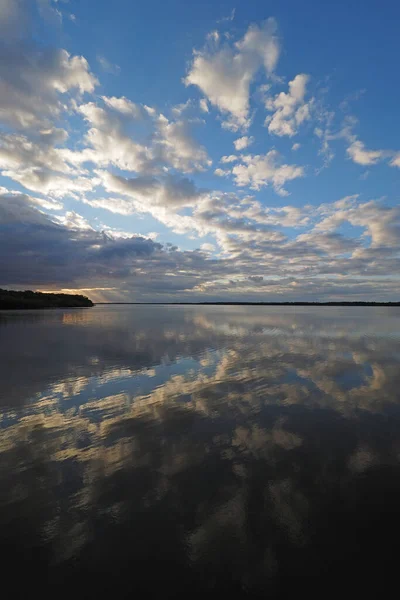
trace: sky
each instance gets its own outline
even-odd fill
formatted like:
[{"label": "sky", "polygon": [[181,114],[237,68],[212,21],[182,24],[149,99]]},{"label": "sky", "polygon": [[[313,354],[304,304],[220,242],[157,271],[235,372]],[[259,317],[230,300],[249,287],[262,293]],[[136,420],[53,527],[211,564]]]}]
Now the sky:
[{"label": "sky", "polygon": [[398,61],[400,5],[395,0],[318,3],[313,0],[210,0],[196,3],[179,0],[68,0],[0,0],[0,288],[83,293],[95,301],[280,301],[399,300],[400,208],[399,204],[400,138]]}]

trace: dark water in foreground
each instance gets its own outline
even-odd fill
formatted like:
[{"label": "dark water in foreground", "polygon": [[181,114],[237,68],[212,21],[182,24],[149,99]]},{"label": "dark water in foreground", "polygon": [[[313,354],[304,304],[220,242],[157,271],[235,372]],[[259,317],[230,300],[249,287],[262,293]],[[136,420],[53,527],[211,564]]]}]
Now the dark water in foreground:
[{"label": "dark water in foreground", "polygon": [[332,582],[353,580],[361,588],[381,576],[398,575],[400,530],[400,308],[120,306],[80,310],[0,313],[0,533],[2,579],[12,578],[14,591],[76,597],[156,598],[230,596],[288,597],[289,591],[310,591],[311,581],[323,581],[322,596]]}]

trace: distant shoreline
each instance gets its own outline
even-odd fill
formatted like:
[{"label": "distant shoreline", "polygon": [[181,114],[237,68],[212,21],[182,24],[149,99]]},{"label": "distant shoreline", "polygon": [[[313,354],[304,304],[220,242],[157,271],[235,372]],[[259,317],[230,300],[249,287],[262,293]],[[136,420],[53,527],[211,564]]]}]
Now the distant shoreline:
[{"label": "distant shoreline", "polygon": [[343,301],[345,302],[96,302],[95,305],[183,305],[206,306],[332,306],[336,307],[347,306],[376,307],[400,307],[400,302],[349,302]]}]

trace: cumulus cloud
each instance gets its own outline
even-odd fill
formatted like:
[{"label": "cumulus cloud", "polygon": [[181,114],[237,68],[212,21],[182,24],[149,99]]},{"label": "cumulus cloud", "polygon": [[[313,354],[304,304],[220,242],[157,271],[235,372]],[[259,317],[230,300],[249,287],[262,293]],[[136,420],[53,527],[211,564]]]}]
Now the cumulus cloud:
[{"label": "cumulus cloud", "polygon": [[207,101],[205,98],[203,98],[199,100],[199,106],[201,111],[205,113],[209,113],[209,109]]},{"label": "cumulus cloud", "polygon": [[224,177],[229,175],[230,173],[230,171],[229,170],[225,170],[220,168],[216,168],[218,169],[215,169],[214,174],[219,177]]},{"label": "cumulus cloud", "polygon": [[[194,206],[191,225],[200,235],[214,235],[222,251],[222,257],[212,260],[208,253],[213,252],[208,242],[197,252],[182,252],[171,246],[165,247],[141,236],[114,236],[112,231],[95,232],[80,214],[70,210],[59,218],[49,218],[31,198],[20,194],[1,192],[0,199],[0,277],[4,285],[15,285],[75,287],[112,287],[118,290],[122,282],[130,289],[134,286],[143,295],[155,293],[191,298],[202,294],[220,297],[252,293],[288,294],[291,298],[294,288],[298,294],[307,287],[310,293],[341,294],[348,288],[349,293],[365,293],[374,289],[376,276],[382,294],[394,289],[389,274],[398,269],[400,246],[400,213],[397,207],[391,208],[376,202],[360,203],[356,197],[317,207],[295,207],[265,208],[258,202],[249,198],[239,204],[230,194],[206,195]],[[345,236],[337,230],[344,221],[363,228],[368,236],[363,244],[360,239]],[[314,221],[314,227],[290,240],[276,228],[283,227],[307,227]],[[109,210],[125,198],[98,199],[98,203]],[[130,188],[140,188],[140,184],[126,182]]]},{"label": "cumulus cloud", "polygon": [[[165,164],[186,173],[203,170],[212,164],[205,149],[195,141],[190,132],[189,122],[185,120],[169,121],[164,115],[145,107],[141,108],[126,98],[108,97],[103,96],[104,107],[92,102],[81,105],[77,108],[89,125],[89,129],[86,135],[86,141],[89,147],[75,158],[84,162],[91,161],[100,166],[113,165],[121,169],[146,174],[160,172]],[[152,133],[151,138],[139,141],[130,130],[131,124],[147,114],[147,126]]]},{"label": "cumulus cloud", "polygon": [[83,216],[79,214],[74,211],[68,211],[62,216],[58,217],[54,217],[54,222],[59,223],[69,229],[76,230],[88,231],[89,230],[93,231],[93,229],[87,220]]},{"label": "cumulus cloud", "polygon": [[396,167],[400,168],[400,153],[397,153],[393,158],[390,163],[390,165]]},{"label": "cumulus cloud", "polygon": [[287,182],[303,176],[304,172],[303,167],[295,165],[281,164],[279,155],[276,150],[272,150],[264,155],[245,155],[241,157],[242,163],[233,167],[232,172],[238,186],[250,186],[251,189],[258,190],[263,187],[268,185],[272,185],[276,192],[282,195],[287,195],[284,186]]},{"label": "cumulus cloud", "polygon": [[194,85],[200,89],[211,104],[215,106],[223,113],[228,115],[228,126],[234,130],[245,128],[249,125],[249,106],[250,86],[258,70],[263,66],[267,75],[271,75],[275,68],[279,57],[279,45],[276,33],[277,25],[274,19],[270,18],[262,26],[251,25],[242,39],[233,45],[227,43],[220,45],[219,36],[214,35],[205,49],[201,51],[195,51],[193,60],[188,73],[184,81],[187,86]]},{"label": "cumulus cloud", "polygon": [[214,252],[216,249],[215,245],[214,245],[210,243],[203,243],[200,248],[201,248],[201,250],[205,252],[210,253]]},{"label": "cumulus cloud", "polygon": [[358,121],[355,117],[347,116],[339,132],[335,134],[325,133],[324,136],[326,140],[343,139],[348,142],[346,153],[353,162],[362,166],[372,166],[389,159],[389,166],[397,166],[397,155],[394,151],[380,149],[376,150],[372,150],[367,148],[364,142],[362,142],[354,132],[354,128]]},{"label": "cumulus cloud", "polygon": [[[248,196],[249,188],[258,192],[268,186],[282,197],[288,194],[288,183],[305,175],[304,167],[290,163],[273,148],[263,154],[243,154],[255,139],[243,133],[251,120],[250,95],[258,74],[271,79],[267,86],[261,84],[253,100],[270,91],[270,83],[283,82],[273,74],[280,53],[274,20],[249,27],[243,38],[235,43],[232,36],[211,32],[205,49],[195,53],[184,83],[196,85],[205,97],[166,108],[164,116],[156,107],[137,103],[123,95],[93,95],[97,82],[84,58],[38,42],[39,36],[28,36],[29,10],[24,21],[20,8],[28,6],[25,1],[4,2],[5,12],[0,16],[1,48],[5,57],[0,66],[0,174],[31,191],[32,196],[0,188],[0,276],[5,285],[113,288],[116,297],[139,289],[142,298],[151,295],[188,298],[223,295],[304,293],[306,284],[313,293],[324,285],[334,293],[350,288],[359,291],[374,287],[374,277],[386,282],[381,289],[394,289],[389,280],[399,270],[400,216],[397,208],[351,196],[332,204],[268,207],[266,197]],[[292,137],[312,112],[316,116],[323,145],[339,138],[347,142],[349,158],[368,167],[386,158],[392,167],[400,166],[399,156],[393,152],[367,149],[353,132],[355,122],[348,117],[338,134],[331,131],[332,122],[307,95],[308,76],[299,74],[290,82],[288,91],[268,97],[266,102],[271,114],[267,125],[274,135]],[[195,127],[205,125],[198,112],[207,114],[214,105],[224,116],[223,126],[242,133],[233,142],[236,153],[221,156],[219,165],[202,178],[230,177],[239,188],[238,193],[200,188],[193,174],[208,170],[213,165],[206,148],[195,139]],[[183,252],[174,245],[156,244],[154,235],[145,238],[124,231],[146,213],[174,233],[198,241],[199,251]],[[80,214],[78,201],[85,203],[88,215],[100,213],[105,222],[98,231],[99,216],[91,222]],[[109,225],[106,212],[131,218],[127,227],[115,215]]]},{"label": "cumulus cloud", "polygon": [[109,107],[117,111],[123,115],[136,119],[140,118],[142,113],[141,108],[130,100],[125,97],[112,97],[102,96],[104,103]]},{"label": "cumulus cloud", "polygon": [[354,162],[360,165],[364,166],[368,166],[376,164],[384,158],[386,154],[383,150],[370,150],[366,149],[364,143],[356,139],[347,149],[347,153]]},{"label": "cumulus cloud", "polygon": [[266,109],[274,113],[266,118],[265,123],[268,127],[269,132],[276,135],[293,137],[298,131],[299,126],[305,121],[310,118],[311,109],[313,102],[313,98],[308,102],[304,101],[306,93],[306,86],[309,80],[309,76],[304,74],[299,74],[293,80],[289,82],[289,89],[288,93],[282,92],[271,98],[268,98],[266,102]]},{"label": "cumulus cloud", "polygon": [[93,92],[97,82],[96,78],[90,72],[88,63],[84,57],[70,55],[66,50],[60,49],[43,48],[28,42],[12,45],[5,45],[0,42],[0,52],[3,58],[0,64],[0,121],[22,128],[28,128],[48,126],[52,119],[57,118],[66,107],[64,95],[68,92],[82,93],[87,92]]},{"label": "cumulus cloud", "polygon": [[125,123],[126,113],[121,115],[121,111],[113,110],[108,103],[107,108],[99,106],[93,102],[78,106],[78,110],[90,126],[85,137],[88,148],[82,152],[81,156],[76,155],[76,159],[85,162],[91,161],[100,166],[114,165],[122,169],[140,172],[151,171],[154,167],[154,158],[150,149],[145,145],[133,140],[125,131]]},{"label": "cumulus cloud", "polygon": [[136,212],[134,203],[129,200],[123,198],[115,197],[107,197],[103,198],[92,198],[94,199],[84,198],[83,201],[84,203],[89,205],[95,208],[99,208],[117,214],[123,215],[125,216],[130,215]]},{"label": "cumulus cloud", "polygon": [[[210,268],[208,260],[202,252],[180,252],[174,247],[164,247],[151,239],[140,236],[132,236],[128,238],[115,238],[104,232],[94,231],[81,216],[73,212],[67,213],[56,222],[35,208],[26,196],[1,194],[0,199],[0,253],[2,257],[0,264],[0,279],[5,286],[54,287],[110,287],[110,282],[116,283],[132,279],[138,288],[155,293],[162,290],[182,291],[195,285],[201,272],[207,273]],[[180,277],[174,277],[179,271]]]},{"label": "cumulus cloud", "polygon": [[224,164],[225,164],[231,163],[236,161],[240,158],[238,156],[234,155],[229,155],[225,156],[222,156],[220,162]]},{"label": "cumulus cloud", "polygon": [[233,142],[236,151],[240,151],[246,148],[251,145],[254,141],[254,137],[244,136],[237,139]]},{"label": "cumulus cloud", "polygon": [[173,208],[182,208],[187,206],[191,206],[199,200],[202,196],[203,192],[197,188],[191,180],[168,174],[161,178],[146,176],[139,176],[135,178],[126,178],[106,172],[98,172],[99,175],[105,188],[108,192],[119,194],[131,197],[138,204],[143,204],[145,207],[150,205],[154,207],[159,206]]},{"label": "cumulus cloud", "polygon": [[187,173],[188,172],[204,170],[207,167],[211,166],[212,162],[209,158],[206,150],[194,140],[190,134],[188,122],[181,120],[173,122],[169,121],[162,113],[156,120],[157,140],[155,152],[159,161],[168,163],[173,167]]},{"label": "cumulus cloud", "polygon": [[93,188],[94,180],[74,165],[75,153],[56,146],[64,143],[68,137],[67,133],[64,129],[51,128],[37,132],[29,138],[20,134],[0,134],[0,171],[2,175],[10,178],[32,191],[59,197],[71,194],[87,192]]}]

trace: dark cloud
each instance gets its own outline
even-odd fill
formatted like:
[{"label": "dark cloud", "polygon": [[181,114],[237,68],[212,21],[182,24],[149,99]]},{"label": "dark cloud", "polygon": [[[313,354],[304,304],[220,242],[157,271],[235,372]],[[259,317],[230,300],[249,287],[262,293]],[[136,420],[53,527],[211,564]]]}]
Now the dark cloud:
[{"label": "dark cloud", "polygon": [[152,240],[137,236],[126,239],[114,239],[105,233],[97,232],[91,229],[72,229],[55,223],[47,216],[35,208],[24,195],[2,195],[0,199],[0,280],[3,285],[19,285],[71,284],[81,281],[90,281],[94,278],[108,278],[119,277],[135,266],[135,259],[143,259],[161,251],[162,246]]}]

